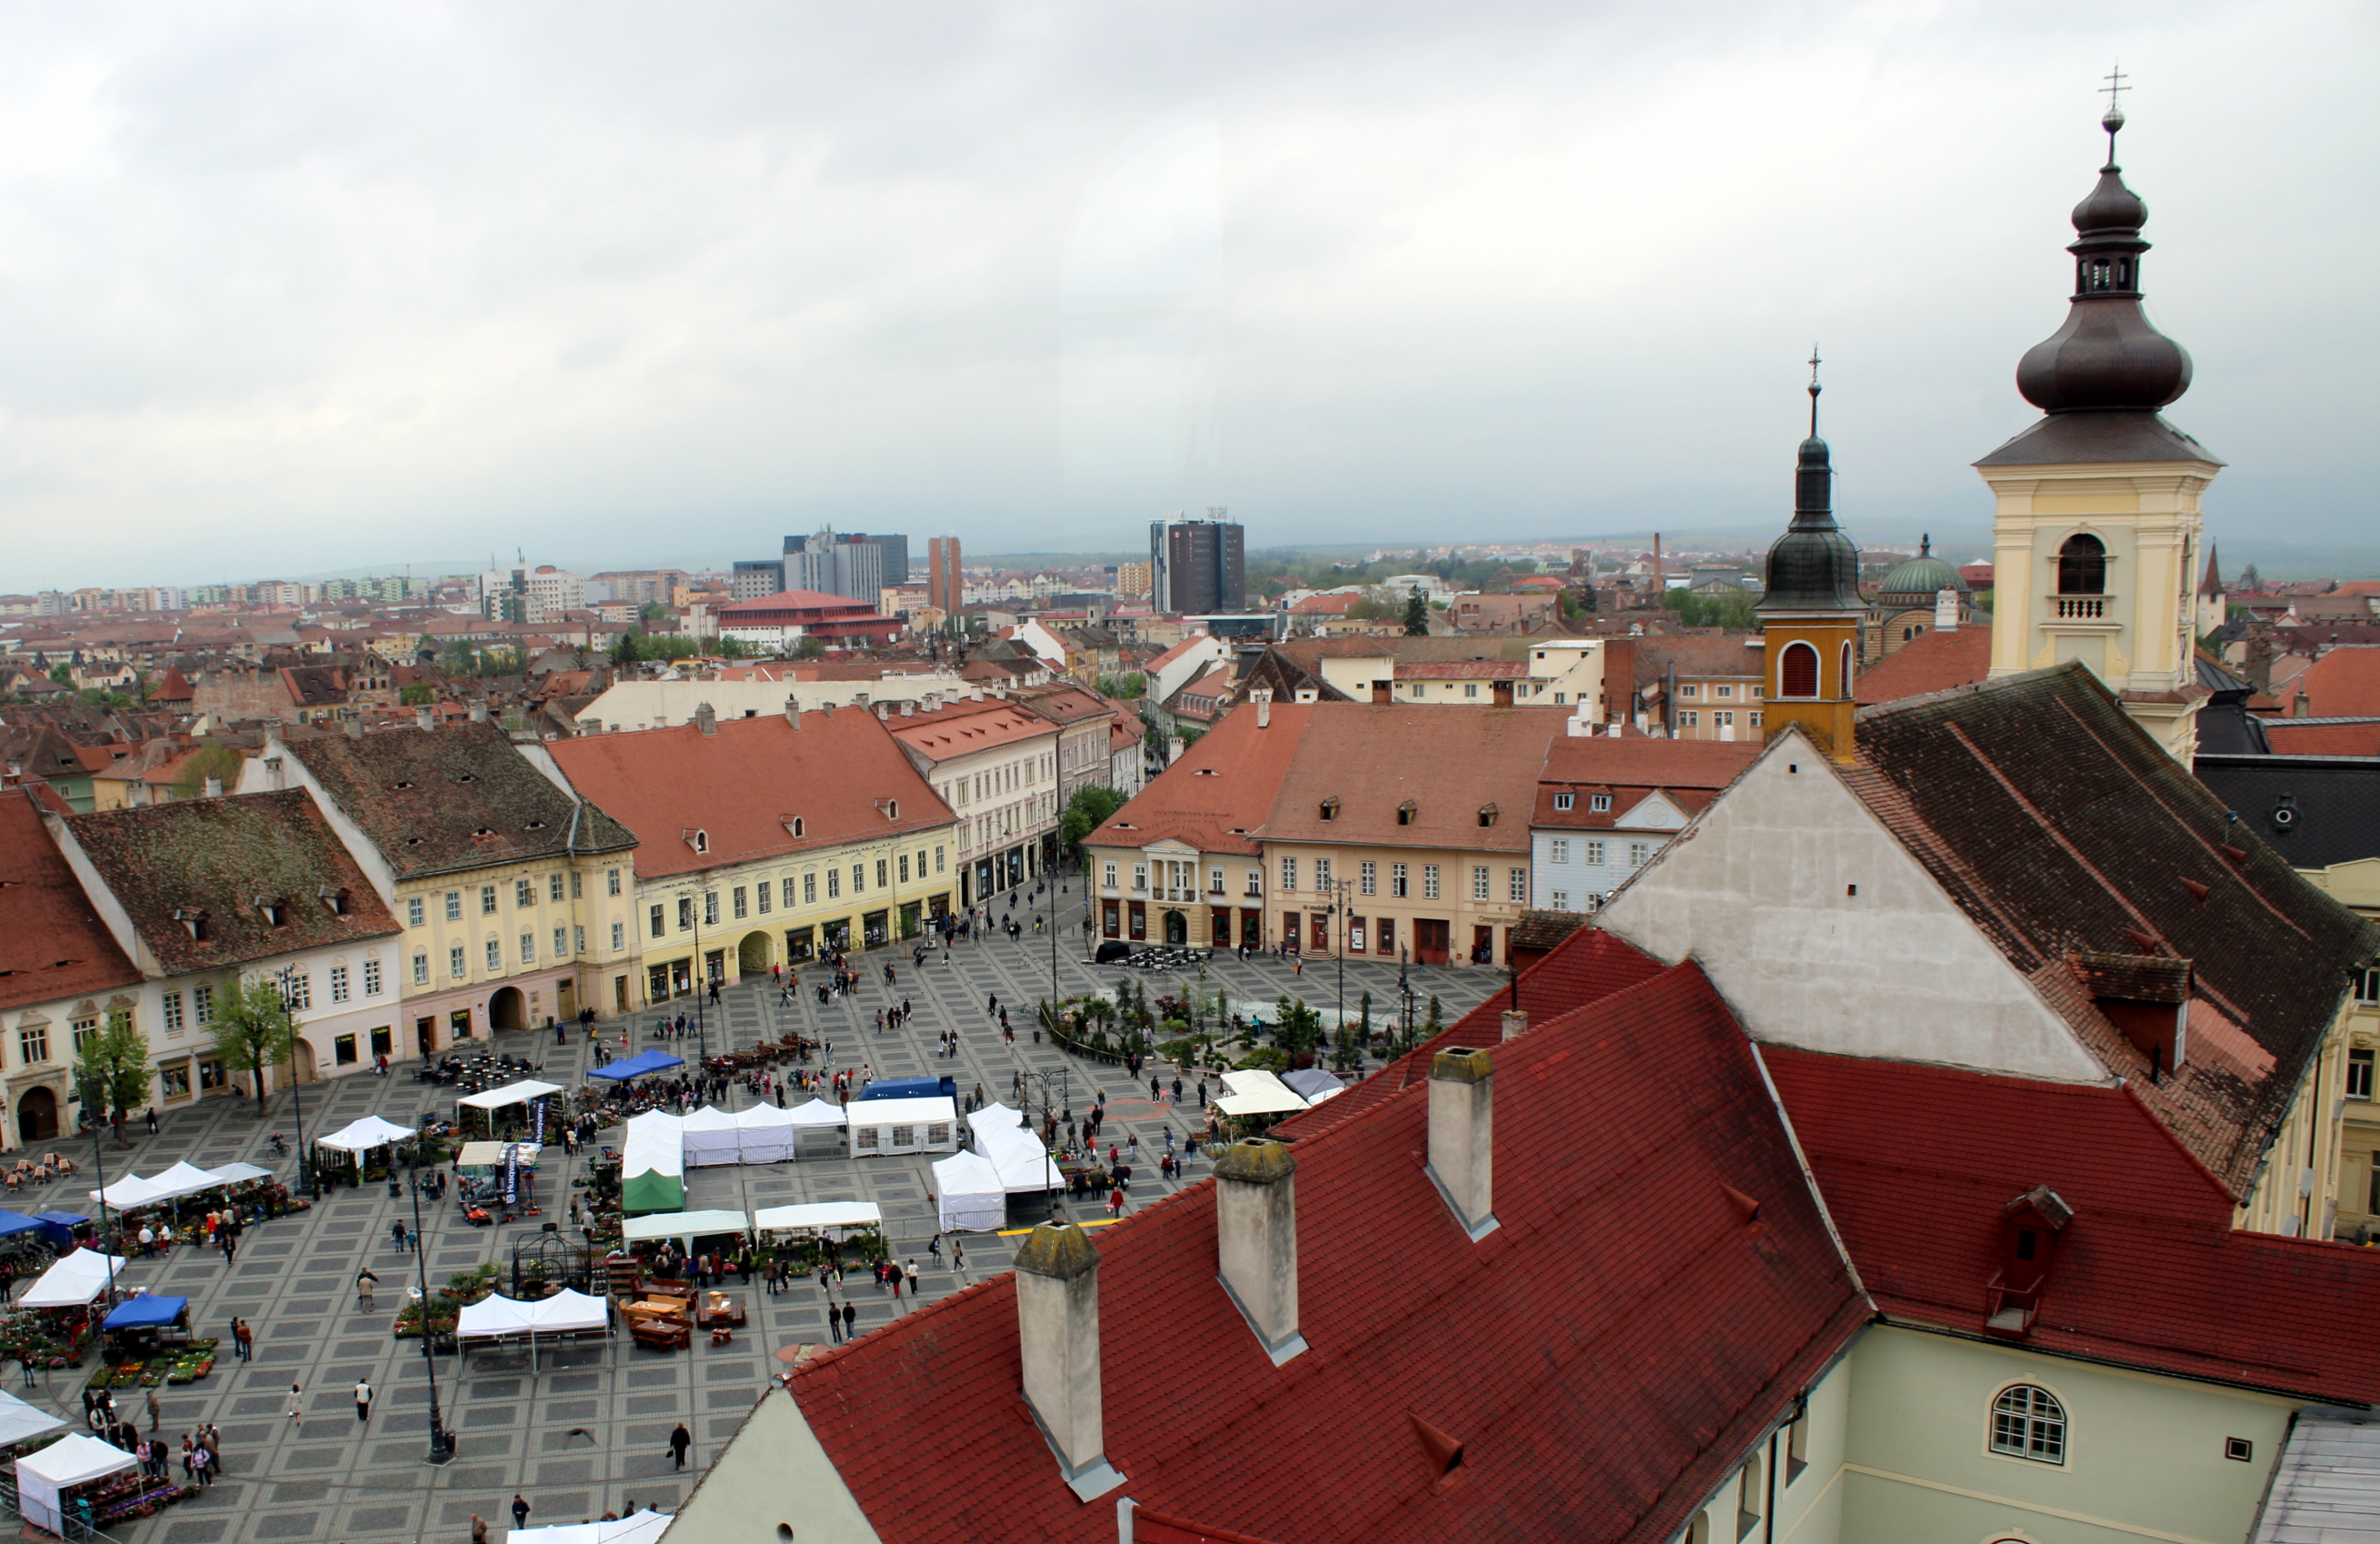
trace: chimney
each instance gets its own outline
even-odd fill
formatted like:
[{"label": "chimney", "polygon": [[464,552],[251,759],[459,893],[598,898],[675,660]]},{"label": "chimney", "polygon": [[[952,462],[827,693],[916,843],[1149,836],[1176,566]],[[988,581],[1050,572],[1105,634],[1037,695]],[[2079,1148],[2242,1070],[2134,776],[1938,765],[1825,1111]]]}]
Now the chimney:
[{"label": "chimney", "polygon": [[1269,688],[1259,687],[1252,689],[1249,696],[1256,708],[1257,729],[1269,728],[1272,693]]},{"label": "chimney", "polygon": [[1514,1009],[1505,1009],[1501,1016],[1501,1039],[1508,1041],[1518,1038],[1527,1031],[1529,1016],[1525,1010]]},{"label": "chimney", "polygon": [[1959,609],[1956,591],[1949,588],[1937,591],[1934,626],[1937,631],[1949,632],[1957,630]]},{"label": "chimney", "polygon": [[[1492,1212],[1492,1062],[1487,1051],[1455,1050],[1438,1052],[1433,1061],[1428,1078],[1428,1173],[1473,1241],[1480,1240],[1499,1225]],[[1507,1034],[1511,1034],[1511,1019],[1522,1015],[1507,1014]]]},{"label": "chimney", "polygon": [[694,722],[700,734],[707,736],[716,736],[717,722],[715,709],[711,703],[706,700],[698,704],[694,713]]},{"label": "chimney", "polygon": [[1061,1461],[1062,1474],[1081,1501],[1088,1501],[1123,1482],[1104,1454],[1096,1248],[1079,1225],[1049,1222],[1038,1226],[1014,1258],[1025,1399],[1043,1434]]},{"label": "chimney", "polygon": [[483,698],[472,701],[469,711],[469,722],[484,723],[489,720],[487,700]]},{"label": "chimney", "polygon": [[434,729],[434,715],[431,708],[426,705],[422,705],[416,708],[417,725],[420,730],[429,731]]},{"label": "chimney", "polygon": [[351,738],[360,738],[364,729],[359,719],[349,718],[344,722],[343,728],[346,736]]},{"label": "chimney", "polygon": [[1287,1147],[1272,1139],[1251,1137],[1229,1145],[1215,1164],[1220,1281],[1277,1367],[1307,1349],[1298,1328],[1297,1239],[1294,1192],[1295,1161]]},{"label": "chimney", "polygon": [[221,798],[225,793],[221,778],[214,774],[208,774],[203,780],[201,798]]},{"label": "chimney", "polygon": [[788,695],[785,700],[783,711],[792,728],[798,730],[800,726],[800,708],[797,696]]},{"label": "chimney", "polygon": [[855,691],[852,699],[854,705],[862,708],[868,707],[869,703],[869,693],[863,691]]},{"label": "chimney", "polygon": [[880,722],[889,722],[890,712],[890,704],[885,702],[880,702],[875,705],[875,713]]},{"label": "chimney", "polygon": [[917,706],[915,699],[902,700],[901,709],[902,716],[905,718],[914,717]]}]

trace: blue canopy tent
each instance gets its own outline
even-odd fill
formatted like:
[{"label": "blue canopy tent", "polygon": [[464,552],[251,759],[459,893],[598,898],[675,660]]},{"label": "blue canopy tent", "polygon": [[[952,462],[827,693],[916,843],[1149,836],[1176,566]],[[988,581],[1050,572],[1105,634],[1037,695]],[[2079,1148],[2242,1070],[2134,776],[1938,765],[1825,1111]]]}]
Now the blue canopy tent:
[{"label": "blue canopy tent", "polygon": [[0,1209],[0,1239],[29,1231],[44,1230],[45,1224],[38,1219]]},{"label": "blue canopy tent", "polygon": [[650,1048],[634,1056],[620,1060],[589,1073],[588,1077],[621,1082],[642,1075],[685,1065],[684,1060]]},{"label": "blue canopy tent", "polygon": [[54,1210],[46,1210],[34,1215],[34,1220],[42,1225],[51,1243],[60,1249],[70,1249],[75,1246],[77,1230],[91,1226],[91,1219],[86,1216]]},{"label": "blue canopy tent", "polygon": [[168,1296],[142,1294],[129,1298],[116,1307],[103,1322],[102,1329],[112,1331],[164,1327],[176,1322],[187,1309],[188,1298],[180,1296]]}]

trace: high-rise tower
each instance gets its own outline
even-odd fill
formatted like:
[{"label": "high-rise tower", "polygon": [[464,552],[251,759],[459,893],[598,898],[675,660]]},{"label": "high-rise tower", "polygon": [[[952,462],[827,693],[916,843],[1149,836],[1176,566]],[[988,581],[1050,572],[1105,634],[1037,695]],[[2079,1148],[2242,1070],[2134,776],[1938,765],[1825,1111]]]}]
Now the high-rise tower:
[{"label": "high-rise tower", "polygon": [[2144,204],[2123,182],[2114,151],[2124,114],[2112,104],[2102,120],[2109,151],[2094,189],[2072,212],[2075,288],[2064,326],[2023,355],[2017,371],[2017,386],[2045,417],[1974,465],[1996,495],[1992,675],[2001,675],[2080,660],[2121,697],[2129,713],[2180,759],[2190,761],[2195,742],[2194,590],[2201,541],[2200,496],[2223,465],[2158,413],[2191,384],[2188,352],[2152,325],[2142,308]]},{"label": "high-rise tower", "polygon": [[1764,736],[1773,736],[1788,723],[1799,724],[1821,749],[1840,762],[1853,759],[1854,686],[1859,632],[1866,612],[1858,590],[1859,558],[1856,547],[1832,518],[1830,448],[1817,433],[1818,358],[1812,357],[1810,435],[1799,445],[1794,513],[1788,530],[1773,543],[1767,556],[1765,594],[1755,607],[1762,623],[1765,653]]}]

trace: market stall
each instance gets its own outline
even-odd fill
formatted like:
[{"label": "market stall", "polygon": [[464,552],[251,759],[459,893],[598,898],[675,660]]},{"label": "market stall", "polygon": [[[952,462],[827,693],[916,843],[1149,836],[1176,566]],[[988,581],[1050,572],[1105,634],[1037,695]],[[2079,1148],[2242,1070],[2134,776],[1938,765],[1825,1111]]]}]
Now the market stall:
[{"label": "market stall", "polygon": [[17,1299],[19,1308],[76,1307],[88,1306],[109,1288],[112,1279],[121,1276],[128,1262],[124,1258],[101,1255],[79,1247],[55,1262]]},{"label": "market stall", "polygon": [[26,1444],[54,1432],[67,1430],[67,1423],[48,1412],[5,1392],[0,1392],[0,1453],[12,1457]]},{"label": "market stall", "polygon": [[633,1056],[620,1060],[588,1073],[588,1078],[624,1083],[638,1076],[685,1065],[684,1060],[657,1050],[650,1049]]},{"label": "market stall", "polygon": [[989,1160],[977,1153],[962,1151],[932,1164],[938,1200],[939,1226],[941,1231],[996,1232],[1005,1225],[1007,1188],[996,1166]]},{"label": "market stall", "polygon": [[674,1519],[673,1514],[643,1510],[625,1518],[505,1531],[506,1544],[656,1544]]},{"label": "market stall", "polygon": [[682,1119],[661,1112],[651,1112],[628,1119],[622,1161],[622,1209],[624,1216],[676,1211],[684,1206]]},{"label": "market stall", "polygon": [[492,1295],[460,1308],[455,1332],[458,1342],[525,1340],[531,1349],[533,1372],[540,1336],[549,1343],[559,1339],[607,1338],[612,1331],[609,1300],[564,1289],[543,1299],[526,1301]]},{"label": "market stall", "polygon": [[881,1208],[873,1202],[827,1202],[804,1204],[757,1210],[753,1214],[754,1227],[760,1233],[814,1231],[829,1228],[881,1226]]},{"label": "market stall", "polygon": [[697,1238],[748,1234],[752,1225],[747,1214],[739,1210],[716,1210],[654,1214],[627,1219],[623,1225],[623,1238],[629,1244],[666,1239],[679,1241],[690,1252]]},{"label": "market stall", "polygon": [[376,1116],[366,1116],[316,1140],[316,1147],[350,1154],[358,1154],[414,1138],[418,1134],[412,1129]]},{"label": "market stall", "polygon": [[467,1178],[492,1178],[500,1175],[509,1153],[524,1167],[535,1167],[543,1149],[540,1144],[528,1142],[472,1141],[464,1143],[458,1149],[454,1165],[456,1175]]},{"label": "market stall", "polygon": [[140,1291],[116,1306],[103,1321],[102,1329],[110,1331],[164,1330],[183,1323],[188,1311],[188,1298],[180,1296],[165,1296]]},{"label": "market stall", "polygon": [[89,1217],[55,1210],[46,1210],[34,1214],[35,1219],[43,1225],[45,1238],[55,1248],[70,1250],[78,1244],[78,1234],[90,1232],[93,1225]]},{"label": "market stall", "polygon": [[1347,1085],[1339,1076],[1319,1066],[1281,1075],[1281,1081],[1284,1086],[1305,1100],[1310,1107],[1344,1091]]},{"label": "market stall", "polygon": [[179,1488],[168,1480],[152,1480],[141,1475],[132,1453],[94,1437],[73,1434],[16,1461],[19,1514],[30,1525],[65,1536],[69,1516],[81,1527],[102,1526],[137,1515],[179,1495]]},{"label": "market stall", "polygon": [[1227,1115],[1245,1115],[1290,1112],[1306,1108],[1307,1100],[1287,1087],[1277,1076],[1269,1071],[1257,1069],[1227,1072],[1220,1076],[1227,1093],[1217,1100],[1217,1107]]},{"label": "market stall", "polygon": [[1008,1194],[1038,1194],[1062,1187],[1066,1180],[1038,1137],[1020,1125],[992,1125],[976,1130],[976,1152],[992,1163]]},{"label": "market stall", "polygon": [[0,1241],[32,1231],[46,1233],[45,1226],[39,1219],[0,1209]]},{"label": "market stall", "polygon": [[525,1103],[563,1091],[560,1086],[531,1079],[523,1079],[502,1087],[460,1098],[457,1101],[459,1107],[474,1109],[492,1113],[497,1110]]},{"label": "market stall", "polygon": [[740,1145],[735,1116],[716,1108],[708,1106],[689,1112],[681,1123],[682,1159],[686,1168],[738,1163]]},{"label": "market stall", "polygon": [[847,1107],[850,1154],[856,1157],[933,1151],[949,1152],[955,1149],[956,1109],[953,1099],[937,1096],[926,1098],[891,1099],[856,1101]]},{"label": "market stall", "polygon": [[799,1129],[792,1112],[765,1102],[735,1113],[739,1162],[748,1165],[778,1162],[793,1157]]}]

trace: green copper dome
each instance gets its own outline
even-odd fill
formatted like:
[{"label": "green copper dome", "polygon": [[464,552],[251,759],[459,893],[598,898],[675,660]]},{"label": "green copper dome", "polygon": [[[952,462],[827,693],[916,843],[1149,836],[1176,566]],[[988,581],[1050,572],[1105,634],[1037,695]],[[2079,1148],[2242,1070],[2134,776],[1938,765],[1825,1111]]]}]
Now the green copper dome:
[{"label": "green copper dome", "polygon": [[1964,596],[1971,589],[1955,568],[1944,560],[1930,554],[1930,535],[1922,539],[1920,555],[1892,569],[1877,589],[1881,596],[1919,596],[1930,603],[1938,591],[1947,589]]}]

